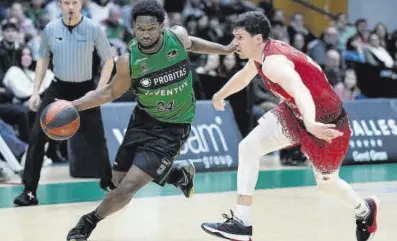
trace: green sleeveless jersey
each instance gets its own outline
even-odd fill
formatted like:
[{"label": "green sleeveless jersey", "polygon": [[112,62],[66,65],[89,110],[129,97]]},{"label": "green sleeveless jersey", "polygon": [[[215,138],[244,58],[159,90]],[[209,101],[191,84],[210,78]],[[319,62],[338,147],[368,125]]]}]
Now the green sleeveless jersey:
[{"label": "green sleeveless jersey", "polygon": [[195,114],[195,101],[194,92],[192,84],[192,75],[186,51],[182,44],[175,34],[165,28],[163,35],[164,37],[162,46],[159,51],[153,54],[146,54],[141,52],[136,38],[132,39],[129,45],[131,78],[133,82],[133,87],[137,95],[138,101],[138,107],[142,109],[150,115],[160,121],[170,123],[191,123]]}]

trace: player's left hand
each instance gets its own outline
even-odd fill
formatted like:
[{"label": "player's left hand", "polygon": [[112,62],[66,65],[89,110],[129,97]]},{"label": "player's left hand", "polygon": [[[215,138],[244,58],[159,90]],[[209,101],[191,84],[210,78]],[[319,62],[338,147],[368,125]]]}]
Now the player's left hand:
[{"label": "player's left hand", "polygon": [[224,99],[219,97],[219,95],[215,94],[214,94],[212,99],[212,103],[215,109],[219,111],[224,111],[225,103]]},{"label": "player's left hand", "polygon": [[331,143],[333,139],[334,139],[343,135],[343,133],[333,128],[337,127],[333,124],[326,124],[318,122],[314,122],[312,123],[305,123],[306,128],[308,132],[312,134],[316,137],[323,140],[328,141],[326,142]]}]

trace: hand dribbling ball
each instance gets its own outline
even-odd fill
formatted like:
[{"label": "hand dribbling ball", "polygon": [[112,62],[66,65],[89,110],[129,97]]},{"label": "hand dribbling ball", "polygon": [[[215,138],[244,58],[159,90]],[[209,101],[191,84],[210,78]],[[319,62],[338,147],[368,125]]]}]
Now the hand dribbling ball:
[{"label": "hand dribbling ball", "polygon": [[40,119],[40,123],[41,127],[47,136],[52,139],[57,141],[61,141],[66,140],[73,136],[78,130],[80,126],[80,117],[77,109],[73,106],[71,102],[63,100],[59,100],[52,103],[45,108],[42,113]]}]

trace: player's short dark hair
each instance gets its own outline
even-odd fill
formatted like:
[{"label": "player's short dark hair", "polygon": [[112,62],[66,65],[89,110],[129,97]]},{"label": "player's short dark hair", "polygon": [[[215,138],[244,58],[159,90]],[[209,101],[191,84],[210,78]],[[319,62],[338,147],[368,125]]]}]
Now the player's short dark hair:
[{"label": "player's short dark hair", "polygon": [[261,34],[263,39],[263,40],[267,40],[269,37],[271,29],[271,25],[266,15],[259,11],[250,11],[239,15],[237,19],[235,20],[233,25],[233,29],[238,28],[243,28],[249,33],[253,36],[254,35]]},{"label": "player's short dark hair", "polygon": [[157,0],[140,0],[134,4],[132,12],[132,20],[135,21],[138,16],[151,16],[156,17],[157,20],[160,24],[164,22],[165,18],[165,11],[161,5],[159,4]]}]

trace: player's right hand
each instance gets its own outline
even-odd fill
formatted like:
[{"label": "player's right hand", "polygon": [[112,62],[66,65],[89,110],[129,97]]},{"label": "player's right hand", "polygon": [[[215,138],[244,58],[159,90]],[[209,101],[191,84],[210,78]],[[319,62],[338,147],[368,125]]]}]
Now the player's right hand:
[{"label": "player's right hand", "polygon": [[35,94],[35,93],[30,97],[29,102],[29,106],[30,110],[34,111],[35,112],[37,111],[39,107],[41,102],[41,98],[40,98],[39,94]]},{"label": "player's right hand", "polygon": [[225,103],[224,99],[219,97],[217,94],[214,94],[212,99],[212,103],[215,109],[219,111],[224,111]]},{"label": "player's right hand", "polygon": [[334,139],[343,135],[343,132],[341,132],[335,129],[333,129],[337,126],[333,124],[326,124],[318,122],[312,122],[314,123],[306,124],[305,122],[306,130],[313,135],[318,138],[326,141],[329,143],[331,143],[333,139]]},{"label": "player's right hand", "polygon": [[232,41],[228,46],[227,44],[226,49],[229,55],[230,54],[234,53],[238,50],[237,49],[235,45],[234,41]]}]

